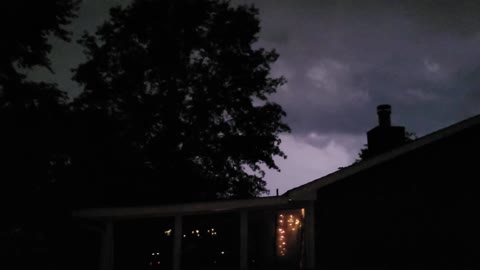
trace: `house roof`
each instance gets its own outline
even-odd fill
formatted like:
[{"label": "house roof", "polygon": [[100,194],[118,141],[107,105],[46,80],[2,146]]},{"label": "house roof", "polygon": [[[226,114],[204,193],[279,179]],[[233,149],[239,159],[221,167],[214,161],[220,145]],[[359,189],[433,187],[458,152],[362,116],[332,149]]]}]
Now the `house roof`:
[{"label": "house roof", "polygon": [[322,177],[290,190],[283,194],[293,200],[300,199],[307,199],[312,200],[316,198],[316,190],[323,187],[351,176],[358,173],[369,169],[373,167],[384,163],[400,156],[416,150],[426,145],[428,145],[458,133],[464,130],[475,126],[480,125],[480,114],[457,123],[424,136],[412,142],[393,149],[390,151],[360,162],[354,164]]}]

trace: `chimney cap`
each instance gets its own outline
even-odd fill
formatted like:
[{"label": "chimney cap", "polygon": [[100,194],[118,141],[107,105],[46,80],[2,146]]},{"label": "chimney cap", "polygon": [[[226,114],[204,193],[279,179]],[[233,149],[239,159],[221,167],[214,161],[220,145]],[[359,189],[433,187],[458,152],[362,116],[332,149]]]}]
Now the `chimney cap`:
[{"label": "chimney cap", "polygon": [[377,108],[377,112],[391,112],[391,105],[387,104],[380,104],[382,105],[378,105]]}]

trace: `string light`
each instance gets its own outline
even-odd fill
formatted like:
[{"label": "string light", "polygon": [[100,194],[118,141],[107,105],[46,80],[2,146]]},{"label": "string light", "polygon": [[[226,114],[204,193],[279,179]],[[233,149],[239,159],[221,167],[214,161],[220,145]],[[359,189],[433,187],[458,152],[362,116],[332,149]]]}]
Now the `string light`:
[{"label": "string light", "polygon": [[280,256],[286,256],[288,253],[288,246],[295,243],[293,242],[298,239],[296,234],[298,230],[302,225],[302,221],[304,217],[304,209],[301,209],[301,211],[297,210],[288,210],[278,215],[277,224],[277,254]]}]

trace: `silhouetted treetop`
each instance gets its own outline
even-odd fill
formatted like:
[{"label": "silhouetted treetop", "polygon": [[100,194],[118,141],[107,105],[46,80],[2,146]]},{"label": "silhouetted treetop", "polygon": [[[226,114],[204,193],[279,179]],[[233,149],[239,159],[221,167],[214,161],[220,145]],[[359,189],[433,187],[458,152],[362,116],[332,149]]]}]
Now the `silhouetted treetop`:
[{"label": "silhouetted treetop", "polygon": [[[105,121],[115,128],[105,130],[106,134],[85,135],[84,141],[109,137],[115,152],[132,153],[125,159],[132,161],[121,169],[126,171],[121,176],[138,175],[134,171],[149,175],[162,185],[163,192],[173,192],[178,196],[188,198],[210,198],[228,196],[244,197],[257,195],[266,191],[260,164],[277,169],[273,156],[286,156],[279,148],[279,134],[290,129],[281,119],[285,114],[279,105],[269,101],[268,97],[284,82],[283,78],[270,77],[270,66],[278,57],[276,52],[254,47],[260,29],[257,10],[250,6],[233,6],[227,1],[202,0],[198,1],[161,1],[139,0],[124,8],[118,7],[111,9],[111,19],[99,27],[95,35],[86,34],[80,42],[85,48],[88,60],[76,69],[75,80],[84,85],[84,91],[75,102],[75,108],[81,112],[88,112],[95,121]],[[97,174],[109,178],[119,173],[96,167]],[[87,158],[78,158],[87,164],[94,167]],[[247,167],[254,171],[255,175],[244,173]],[[180,179],[174,184],[169,178]],[[124,181],[134,183],[133,179]]]},{"label": "silhouetted treetop", "polygon": [[48,39],[53,36],[69,42],[70,32],[65,28],[75,16],[75,12],[78,8],[79,0],[43,0],[41,1],[31,0],[0,1],[0,21],[2,37],[2,41],[0,45],[0,56],[2,67],[7,63],[11,64],[15,63],[18,67],[27,68],[37,65],[49,68],[50,62],[47,56],[51,49]]},{"label": "silhouetted treetop", "polygon": [[[0,109],[13,111],[34,110],[40,106],[44,109],[64,102],[66,97],[65,93],[59,90],[53,85],[45,83],[36,83],[28,81],[25,74],[27,70],[35,66],[39,66],[50,69],[50,62],[48,58],[51,48],[49,39],[53,37],[59,38],[65,41],[69,41],[70,34],[66,27],[74,17],[79,4],[79,0],[47,0],[43,1],[29,0],[15,0],[0,1],[0,26],[2,37],[0,44]],[[11,114],[9,120],[14,118]]]}]

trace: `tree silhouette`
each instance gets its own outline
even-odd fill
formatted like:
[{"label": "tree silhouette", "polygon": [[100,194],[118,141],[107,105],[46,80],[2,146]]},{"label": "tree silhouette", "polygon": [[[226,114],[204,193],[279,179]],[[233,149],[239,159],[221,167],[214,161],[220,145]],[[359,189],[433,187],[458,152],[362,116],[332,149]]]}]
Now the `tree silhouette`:
[{"label": "tree silhouette", "polygon": [[[72,167],[78,179],[89,179],[94,183],[104,182],[103,192],[124,203],[142,200],[184,201],[225,197],[252,197],[266,192],[261,166],[278,169],[272,157],[277,156],[286,157],[279,147],[280,140],[277,134],[290,130],[281,119],[285,114],[279,105],[269,101],[268,97],[284,82],[284,78],[271,78],[269,65],[277,59],[276,52],[254,47],[260,29],[257,10],[250,6],[233,6],[227,1],[200,0],[164,1],[138,0],[124,8],[118,7],[111,9],[111,19],[99,27],[95,35],[85,34],[81,41],[87,55],[87,61],[77,68],[74,79],[83,85],[84,91],[74,103],[75,112],[79,117],[77,147],[72,156]],[[254,173],[244,172],[247,167]]]},{"label": "tree silhouette", "polygon": [[[52,48],[48,41],[52,36],[69,42],[69,33],[65,27],[75,16],[78,0],[50,0],[42,1],[30,0],[10,1],[0,1],[0,26],[2,37],[0,44],[0,162],[2,185],[0,190],[3,218],[0,228],[1,268],[46,268],[54,255],[53,247],[59,238],[51,237],[52,233],[61,231],[54,225],[63,206],[58,201],[60,194],[57,188],[58,176],[56,172],[65,165],[66,157],[62,144],[63,138],[61,128],[67,107],[65,105],[65,94],[53,84],[29,81],[26,74],[31,68],[40,67],[50,69],[49,53]],[[48,268],[55,268],[54,263]]]},{"label": "tree silhouette", "polygon": [[[52,0],[44,1],[22,0],[20,1],[1,1],[0,6],[0,23],[2,31],[2,41],[0,45],[0,120],[2,124],[2,131],[0,135],[2,174],[5,178],[4,184],[21,189],[15,196],[19,194],[26,194],[32,190],[39,189],[42,184],[53,181],[52,168],[57,162],[59,158],[58,147],[54,145],[60,141],[58,129],[59,122],[65,109],[65,93],[56,88],[56,85],[39,82],[32,82],[27,79],[26,72],[33,67],[42,67],[50,69],[50,62],[47,56],[51,49],[48,39],[53,36],[69,42],[69,32],[64,28],[75,17],[74,13],[78,5],[78,0]],[[14,190],[6,188],[6,194],[10,193]]]}]

